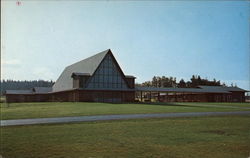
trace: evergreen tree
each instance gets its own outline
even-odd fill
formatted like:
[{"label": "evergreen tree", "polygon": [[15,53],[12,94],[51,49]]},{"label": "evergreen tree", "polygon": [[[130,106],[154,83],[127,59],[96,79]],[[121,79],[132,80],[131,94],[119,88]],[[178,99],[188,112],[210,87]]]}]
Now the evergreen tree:
[{"label": "evergreen tree", "polygon": [[28,81],[27,80],[23,81],[17,80],[18,81],[14,80],[13,80],[7,79],[9,80],[1,80],[0,88],[1,90],[1,95],[7,90],[29,90],[35,87],[52,87],[54,83],[51,79],[51,81],[38,80]]},{"label": "evergreen tree", "polygon": [[181,79],[178,84],[178,87],[181,88],[186,88],[186,84],[184,80],[185,79]]}]

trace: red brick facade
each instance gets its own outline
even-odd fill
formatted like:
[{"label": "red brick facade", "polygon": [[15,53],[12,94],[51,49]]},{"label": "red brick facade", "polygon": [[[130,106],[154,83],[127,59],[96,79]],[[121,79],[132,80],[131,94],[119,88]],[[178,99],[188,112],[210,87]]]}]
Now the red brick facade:
[{"label": "red brick facade", "polygon": [[112,102],[134,102],[135,100],[135,92],[133,91],[119,91],[95,90],[72,90],[68,91],[64,91],[45,94],[6,94],[6,98],[7,102],[11,103],[12,102],[52,102],[50,101],[59,102]]}]

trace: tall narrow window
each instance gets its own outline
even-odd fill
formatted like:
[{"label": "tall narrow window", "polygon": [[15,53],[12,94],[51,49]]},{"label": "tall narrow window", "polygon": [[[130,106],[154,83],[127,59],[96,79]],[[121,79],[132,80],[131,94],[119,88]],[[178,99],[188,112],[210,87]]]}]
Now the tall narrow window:
[{"label": "tall narrow window", "polygon": [[102,89],[126,89],[128,88],[118,68],[110,55],[107,55],[100,65],[99,66],[95,73],[93,75],[89,83],[88,84],[87,88]]}]

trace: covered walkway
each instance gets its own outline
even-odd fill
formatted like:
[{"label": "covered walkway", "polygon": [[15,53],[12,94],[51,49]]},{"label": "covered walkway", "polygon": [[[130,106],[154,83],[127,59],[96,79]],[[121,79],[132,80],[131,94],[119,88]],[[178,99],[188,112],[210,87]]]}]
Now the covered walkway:
[{"label": "covered walkway", "polygon": [[145,87],[136,87],[136,94],[135,98],[137,101],[146,102],[243,102],[245,101],[245,97],[244,93],[247,91],[237,88],[238,87],[233,87],[211,86],[199,86],[196,88],[167,88]]}]

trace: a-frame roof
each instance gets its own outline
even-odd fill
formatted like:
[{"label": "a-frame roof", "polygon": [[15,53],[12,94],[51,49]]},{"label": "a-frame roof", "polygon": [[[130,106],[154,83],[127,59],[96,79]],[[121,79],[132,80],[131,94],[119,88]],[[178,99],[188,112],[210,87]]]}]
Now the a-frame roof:
[{"label": "a-frame roof", "polygon": [[[66,67],[62,73],[53,86],[53,91],[59,91],[68,90],[73,88],[73,81],[71,77],[72,74],[75,73],[82,73],[92,75],[100,64],[106,55],[109,53],[113,56],[111,50],[109,49],[106,50],[101,52],[95,55],[80,61]],[[117,62],[118,66],[120,65]],[[122,70],[121,72],[123,73]]]},{"label": "a-frame roof", "polygon": [[99,65],[103,59],[110,50],[111,49],[107,49],[107,50],[101,52],[95,55],[80,61],[66,67],[66,69],[70,71],[74,70],[74,72],[79,73],[87,73],[91,75],[95,72],[96,69]]}]

